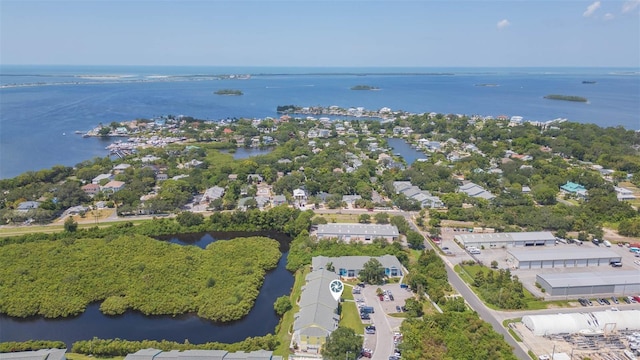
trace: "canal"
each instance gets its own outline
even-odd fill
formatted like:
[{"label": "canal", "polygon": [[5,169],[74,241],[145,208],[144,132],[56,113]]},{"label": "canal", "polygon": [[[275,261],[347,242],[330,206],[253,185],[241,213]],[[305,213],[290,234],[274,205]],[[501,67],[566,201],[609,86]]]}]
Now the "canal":
[{"label": "canal", "polygon": [[412,147],[405,139],[399,138],[387,138],[386,140],[389,146],[392,150],[392,154],[397,154],[402,157],[405,161],[407,165],[413,164],[416,160],[421,159],[427,159],[428,155]]},{"label": "canal", "polygon": [[47,319],[37,316],[24,319],[0,315],[0,342],[35,340],[57,340],[65,342],[70,350],[73,342],[80,340],[89,340],[95,337],[103,339],[119,338],[129,340],[165,340],[181,342],[188,341],[195,344],[215,341],[229,343],[241,341],[248,337],[262,336],[274,332],[279,320],[272,306],[278,297],[289,294],[294,281],[293,275],[285,268],[290,238],[284,234],[273,232],[210,232],[198,234],[182,234],[169,236],[158,239],[186,246],[197,246],[203,248],[215,241],[232,239],[237,237],[266,236],[279,241],[282,255],[276,268],[267,273],[262,287],[253,308],[247,316],[240,320],[227,323],[216,323],[191,314],[176,316],[146,316],[136,311],[130,311],[118,316],[106,316],[99,311],[99,303],[90,304],[84,313],[72,318]]}]

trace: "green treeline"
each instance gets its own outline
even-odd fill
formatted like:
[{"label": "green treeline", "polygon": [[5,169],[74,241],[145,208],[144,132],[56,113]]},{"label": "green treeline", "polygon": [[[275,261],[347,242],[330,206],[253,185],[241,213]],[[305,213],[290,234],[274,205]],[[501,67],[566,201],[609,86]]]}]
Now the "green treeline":
[{"label": "green treeline", "polygon": [[238,320],[250,311],[258,294],[266,271],[276,267],[280,255],[278,242],[272,239],[256,237],[214,242],[204,250],[191,246],[181,246],[138,235],[105,239],[64,239],[60,241],[44,241],[3,245],[0,249],[0,312],[17,317],[40,315],[51,318],[75,315],[83,312],[89,303],[102,300],[101,311],[110,315],[121,314],[129,309],[137,310],[147,315],[197,313],[200,317],[220,321]]},{"label": "green treeline", "polygon": [[186,341],[182,343],[164,340],[160,341],[153,340],[133,341],[118,339],[98,339],[79,341],[73,343],[71,352],[85,354],[89,354],[99,357],[104,357],[125,356],[143,349],[152,348],[164,351],[177,350],[181,351],[194,349],[205,350],[225,350],[230,352],[245,351],[256,351],[262,349],[273,351],[279,345],[279,341],[275,335],[270,334],[260,337],[251,337],[239,342],[231,344],[212,342],[201,344],[191,344]]},{"label": "green treeline", "polygon": [[482,320],[474,313],[467,311],[462,312],[446,311],[442,314],[435,314],[426,316],[422,319],[409,319],[404,321],[400,327],[403,334],[403,342],[400,346],[402,350],[402,358],[408,360],[473,360],[478,359],[513,360],[517,359],[513,353],[511,348],[504,340],[502,336],[494,331],[490,325]]},{"label": "green treeline", "polygon": [[406,281],[412,290],[418,294],[422,294],[426,291],[435,303],[442,304],[446,301],[444,295],[452,290],[451,286],[448,281],[448,278],[444,263],[438,254],[433,250],[428,250],[422,252],[417,262],[412,265],[410,273],[407,276]]},{"label": "green treeline", "polygon": [[519,280],[517,276],[512,276],[509,269],[501,269],[497,271],[481,267],[474,277],[474,287],[476,291],[485,302],[496,306],[502,309],[525,309],[527,306],[525,301],[525,297],[523,285]]},{"label": "green treeline", "polygon": [[207,219],[203,218],[201,224],[189,226],[185,223],[181,224],[178,219],[168,218],[155,218],[135,226],[131,222],[127,222],[101,228],[95,227],[84,229],[78,229],[75,233],[61,232],[48,234],[40,233],[35,233],[3,238],[0,238],[0,246],[30,242],[88,238],[102,238],[111,239],[123,235],[136,235],[155,236],[185,233],[192,233],[214,231],[272,231],[281,232],[291,235],[309,228],[313,214],[311,211],[302,212],[297,209],[290,208],[285,205],[279,205],[267,211],[262,211],[255,209],[245,211],[221,212],[214,213]]},{"label": "green treeline", "polygon": [[15,352],[29,351],[33,351],[43,349],[51,349],[55,348],[60,349],[66,349],[66,344],[61,341],[37,340],[28,340],[30,341],[18,342],[14,341],[4,342],[0,342],[0,353]]},{"label": "green treeline", "polygon": [[393,255],[397,257],[401,263],[407,265],[408,261],[407,253],[402,248],[401,243],[388,243],[384,240],[374,239],[372,244],[353,243],[349,243],[340,242],[334,239],[317,240],[310,237],[308,231],[304,230],[291,243],[287,260],[287,270],[291,271],[295,271],[310,263],[314,256],[325,256],[329,257],[346,256],[381,256],[387,254]]},{"label": "green treeline", "polygon": [[545,99],[560,100],[578,102],[585,102],[589,101],[586,98],[578,96],[564,95],[555,94],[552,94],[544,96]]}]

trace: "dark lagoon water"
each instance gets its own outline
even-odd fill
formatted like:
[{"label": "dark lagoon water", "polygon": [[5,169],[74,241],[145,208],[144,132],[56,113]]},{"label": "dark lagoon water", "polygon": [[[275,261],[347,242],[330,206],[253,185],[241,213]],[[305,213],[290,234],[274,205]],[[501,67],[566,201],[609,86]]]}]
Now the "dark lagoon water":
[{"label": "dark lagoon water", "polygon": [[253,308],[247,316],[240,320],[228,323],[217,323],[188,314],[174,317],[170,316],[147,316],[135,311],[129,311],[119,316],[106,316],[100,312],[98,303],[89,305],[86,311],[77,317],[56,319],[45,319],[41,317],[33,317],[25,319],[14,318],[0,315],[0,342],[13,341],[23,341],[32,339],[65,341],[69,349],[74,341],[87,340],[97,337],[103,339],[118,338],[132,340],[142,340],[146,339],[159,340],[163,339],[180,342],[187,339],[192,343],[202,343],[214,341],[230,343],[240,341],[248,337],[261,336],[274,332],[279,319],[273,310],[273,304],[278,297],[290,293],[294,279],[292,274],[285,269],[290,239],[284,234],[273,232],[212,232],[199,234],[184,234],[164,237],[160,239],[187,246],[197,246],[203,248],[215,241],[251,236],[265,236],[278,240],[283,254],[276,269],[266,274],[264,283]]},{"label": "dark lagoon water", "polygon": [[407,143],[405,139],[397,138],[386,138],[387,142],[392,151],[393,154],[397,154],[403,158],[408,165],[413,164],[416,160],[421,159],[425,159],[429,157],[421,151],[411,147],[409,143]]},{"label": "dark lagoon water", "polygon": [[[86,139],[72,133],[77,130],[85,131],[99,124],[165,115],[187,115],[210,120],[245,117],[252,118],[277,117],[276,107],[280,105],[362,107],[370,110],[385,107],[417,113],[428,112],[467,114],[523,116],[525,120],[546,121],[560,117],[577,122],[640,129],[640,70],[636,68],[311,68],[145,67],[29,66],[3,66],[0,71],[0,178],[14,177],[24,172],[49,168],[57,164],[71,166],[96,156],[107,156],[106,142],[96,139]],[[549,94],[583,95],[589,103],[547,100],[543,97]],[[234,79],[216,80],[207,74],[253,74],[249,80]],[[240,89],[244,96],[217,96],[212,93],[223,88]],[[350,87],[361,84],[379,87],[379,91],[351,91]],[[587,79],[595,84],[583,84]]]}]

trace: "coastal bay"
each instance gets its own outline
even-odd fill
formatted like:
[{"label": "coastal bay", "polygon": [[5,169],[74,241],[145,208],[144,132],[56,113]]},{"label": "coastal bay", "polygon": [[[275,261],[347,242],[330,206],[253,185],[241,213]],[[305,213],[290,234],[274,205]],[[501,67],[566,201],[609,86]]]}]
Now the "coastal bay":
[{"label": "coastal bay", "polygon": [[[77,67],[24,67],[3,68],[2,86],[9,83],[70,83],[61,85],[0,88],[0,106],[2,110],[0,121],[0,178],[10,178],[25,172],[49,168],[57,164],[71,166],[96,156],[108,156],[106,148],[112,140],[98,138],[84,139],[73,132],[90,130],[97,125],[170,114],[182,114],[210,120],[245,117],[252,118],[277,117],[276,106],[281,105],[363,107],[367,109],[379,109],[383,107],[417,113],[426,112],[521,116],[526,120],[545,121],[560,117],[573,121],[608,126],[623,126],[630,129],[640,129],[640,94],[639,73],[626,69],[468,69],[338,69],[328,69],[323,73],[318,69],[213,68]],[[589,106],[567,101],[548,101],[542,96],[554,93],[579,93],[589,99]],[[366,73],[367,82],[374,83],[386,91],[351,91],[350,86],[363,80],[359,73]],[[212,96],[211,87],[226,87],[241,90],[245,96]],[[191,74],[252,74],[249,79],[213,78]],[[128,79],[138,78],[146,81],[122,82],[106,75],[120,74]],[[586,87],[580,82],[585,78],[594,79],[599,85]],[[183,76],[177,81],[166,81],[161,76]],[[456,76],[434,76],[427,73],[452,73]],[[500,86],[473,86],[476,84],[495,84]]]}]

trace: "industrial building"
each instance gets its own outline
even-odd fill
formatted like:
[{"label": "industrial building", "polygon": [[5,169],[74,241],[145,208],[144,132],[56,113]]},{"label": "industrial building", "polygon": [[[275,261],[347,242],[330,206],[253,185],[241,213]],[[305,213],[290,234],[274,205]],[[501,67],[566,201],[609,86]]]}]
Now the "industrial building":
[{"label": "industrial building", "polygon": [[552,233],[548,232],[514,232],[512,233],[475,233],[455,235],[454,239],[465,248],[472,247],[483,248],[521,247],[536,246],[555,245],[556,239]]},{"label": "industrial building", "polygon": [[585,335],[590,335],[603,334],[606,332],[625,330],[640,330],[640,311],[636,310],[627,310],[623,311],[602,311],[587,313],[573,313],[559,314],[537,315],[527,315],[522,318],[522,323],[537,336],[541,336],[559,334],[567,334],[581,333]]},{"label": "industrial building", "polygon": [[316,234],[318,239],[335,238],[348,243],[354,241],[369,242],[377,238],[382,238],[389,242],[395,241],[399,239],[399,232],[397,226],[386,224],[369,224],[347,223],[333,223],[329,224],[319,224]]},{"label": "industrial building", "polygon": [[570,249],[566,247],[557,247],[546,249],[512,249],[508,251],[509,257],[518,269],[523,269],[556,268],[575,267],[607,266],[615,262],[621,262],[621,256],[611,250],[602,248],[593,248],[571,247]]},{"label": "industrial building", "polygon": [[536,281],[550,296],[588,296],[600,294],[607,295],[632,295],[640,293],[640,271],[636,270],[614,270],[616,271],[550,273],[536,274]]}]

